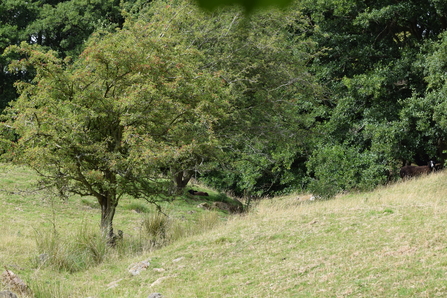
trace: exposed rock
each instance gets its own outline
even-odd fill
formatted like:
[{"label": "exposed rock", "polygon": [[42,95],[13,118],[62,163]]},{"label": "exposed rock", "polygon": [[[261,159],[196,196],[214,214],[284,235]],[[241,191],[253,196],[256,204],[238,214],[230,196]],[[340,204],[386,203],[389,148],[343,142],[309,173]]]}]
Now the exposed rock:
[{"label": "exposed rock", "polygon": [[13,290],[20,293],[28,293],[29,290],[27,285],[15,274],[10,270],[5,270],[1,275],[1,281],[5,284],[7,285]]},{"label": "exposed rock", "polygon": [[129,267],[129,272],[134,276],[140,274],[140,273],[148,268],[150,264],[149,260],[145,261],[143,261],[136,263],[135,263],[130,266]]},{"label": "exposed rock", "polygon": [[158,293],[153,293],[149,295],[148,298],[162,298],[163,297],[162,294]]},{"label": "exposed rock", "polygon": [[17,295],[12,292],[8,291],[0,291],[0,298],[17,298]]}]

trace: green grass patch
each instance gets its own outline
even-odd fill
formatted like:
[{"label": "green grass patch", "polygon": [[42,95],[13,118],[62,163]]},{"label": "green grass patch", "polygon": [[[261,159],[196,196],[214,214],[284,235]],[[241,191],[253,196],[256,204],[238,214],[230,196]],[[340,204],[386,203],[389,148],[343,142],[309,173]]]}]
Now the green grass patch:
[{"label": "green grass patch", "polygon": [[147,203],[138,201],[132,201],[126,204],[123,204],[122,208],[126,210],[129,210],[134,211],[137,213],[149,213],[151,209]]},{"label": "green grass patch", "polygon": [[87,207],[95,209],[99,209],[100,207],[100,206],[97,200],[89,197],[90,198],[81,198],[80,200],[81,204]]},{"label": "green grass patch", "polygon": [[[102,250],[98,242],[99,210],[90,207],[80,198],[72,198],[67,202],[52,200],[41,192],[17,193],[14,198],[0,192],[0,221],[9,223],[0,230],[0,263],[5,264],[27,282],[36,297],[126,297],[147,298],[150,293],[159,292],[165,297],[445,297],[447,293],[447,173],[441,172],[433,175],[380,188],[373,192],[343,195],[331,200],[303,204],[293,196],[261,201],[249,213],[228,217],[225,213],[198,209],[196,205],[204,199],[184,197],[162,205],[168,216],[158,215],[151,206],[146,212],[136,213],[132,207],[134,200],[124,199],[119,206],[115,220],[115,228],[125,231],[123,241],[115,248]],[[134,277],[128,271],[129,265],[148,259],[150,266]],[[4,186],[8,190],[32,189],[26,180]],[[59,256],[53,260],[37,260],[44,254]],[[9,175],[15,175],[14,169],[9,169]],[[211,200],[217,197],[210,191]]]}]

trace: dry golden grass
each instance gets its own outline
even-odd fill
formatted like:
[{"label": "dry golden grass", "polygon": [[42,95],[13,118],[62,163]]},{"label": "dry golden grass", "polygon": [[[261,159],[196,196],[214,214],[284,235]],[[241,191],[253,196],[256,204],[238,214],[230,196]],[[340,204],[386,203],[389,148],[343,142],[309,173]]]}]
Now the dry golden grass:
[{"label": "dry golden grass", "polygon": [[[165,297],[447,297],[447,172],[440,172],[430,176],[382,187],[373,192],[342,195],[333,200],[312,202],[305,200],[306,196],[291,196],[262,201],[255,205],[251,213],[233,218],[206,233],[180,239],[167,247],[140,255],[130,255],[126,258],[116,254],[110,256],[99,265],[77,273],[57,272],[48,268],[26,268],[29,264],[28,258],[35,253],[35,243],[26,235],[30,232],[24,231],[24,236],[18,236],[15,228],[7,228],[0,232],[0,261],[19,265],[25,268],[21,273],[25,279],[40,295],[35,297],[137,297],[146,298],[150,293],[159,292]],[[149,259],[150,267],[134,277],[127,271],[130,264]],[[76,210],[71,210],[68,205],[65,209],[69,219]],[[23,204],[24,213],[33,211],[27,204]],[[20,225],[26,223],[24,217],[17,220]],[[16,240],[19,246],[12,248],[10,244]]]},{"label": "dry golden grass", "polygon": [[[235,220],[203,236],[168,247],[152,255],[166,270],[168,278],[153,289],[170,297],[380,297],[431,297],[447,295],[447,203],[447,174],[441,173],[431,176],[387,186],[372,192],[341,196],[336,199],[322,202],[303,202],[292,196],[264,201],[257,205],[252,214]],[[178,256],[186,257],[182,265],[173,264],[169,261]],[[159,275],[149,272],[146,278],[148,284]]]}]

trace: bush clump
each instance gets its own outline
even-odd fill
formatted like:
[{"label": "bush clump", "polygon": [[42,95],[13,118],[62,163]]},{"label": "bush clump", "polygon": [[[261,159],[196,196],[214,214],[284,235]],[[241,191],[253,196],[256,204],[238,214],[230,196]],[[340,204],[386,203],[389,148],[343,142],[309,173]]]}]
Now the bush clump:
[{"label": "bush clump", "polygon": [[309,175],[311,178],[308,188],[310,192],[323,198],[330,198],[342,192],[355,189],[365,191],[374,189],[377,186],[386,182],[387,177],[386,172],[386,166],[379,156],[373,152],[367,151],[361,152],[357,149],[352,147],[346,147],[339,145],[327,146],[315,151],[315,152],[310,158],[307,164]]}]

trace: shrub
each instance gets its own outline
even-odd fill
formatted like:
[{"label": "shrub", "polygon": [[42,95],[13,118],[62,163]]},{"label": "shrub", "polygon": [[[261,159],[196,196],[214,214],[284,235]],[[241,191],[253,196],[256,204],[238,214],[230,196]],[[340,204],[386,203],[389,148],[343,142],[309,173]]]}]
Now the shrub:
[{"label": "shrub", "polygon": [[326,198],[330,198],[341,192],[355,189],[362,190],[370,190],[386,181],[386,166],[376,154],[368,151],[360,152],[357,148],[345,147],[339,145],[321,148],[315,151],[307,163],[308,171],[311,178],[308,188],[313,194]]}]

